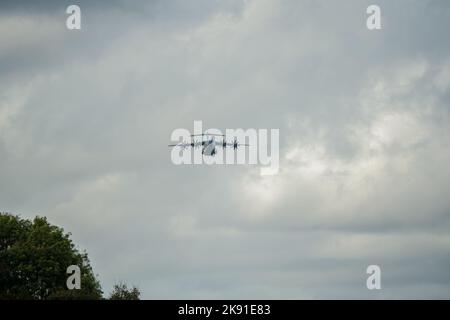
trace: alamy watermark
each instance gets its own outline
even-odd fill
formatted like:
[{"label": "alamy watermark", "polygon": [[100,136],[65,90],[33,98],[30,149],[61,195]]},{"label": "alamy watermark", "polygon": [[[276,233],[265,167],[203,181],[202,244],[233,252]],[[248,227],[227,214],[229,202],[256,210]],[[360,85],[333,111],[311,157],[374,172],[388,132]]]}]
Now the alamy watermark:
[{"label": "alamy watermark", "polygon": [[81,271],[79,266],[75,265],[71,265],[67,268],[66,273],[71,275],[66,279],[66,285],[69,290],[75,290],[73,289],[80,290],[81,288]]},{"label": "alamy watermark", "polygon": [[188,129],[182,128],[174,129],[171,135],[171,140],[178,143],[170,146],[174,147],[171,153],[171,160],[176,165],[186,164],[191,165],[205,164],[209,165],[218,164],[224,164],[228,165],[239,164],[261,165],[260,175],[273,175],[278,173],[279,169],[279,129],[226,129],[224,133],[220,129],[211,128],[204,131],[202,121],[194,121],[194,129],[192,133]]},{"label": "alamy watermark", "polygon": [[72,30],[80,30],[81,28],[81,10],[79,6],[77,5],[71,5],[67,7],[66,12],[69,15],[66,20],[66,25],[67,29]]},{"label": "alamy watermark", "polygon": [[369,265],[366,270],[366,273],[370,275],[367,279],[366,283],[367,289],[372,290],[376,289],[379,290],[381,289],[381,268],[377,265]]},{"label": "alamy watermark", "polygon": [[[80,6],[74,4],[70,5],[66,8],[66,12],[69,16],[66,19],[66,25],[67,29],[72,30],[81,30],[81,10]],[[367,7],[366,12],[369,16],[367,17],[366,24],[367,29],[372,30],[379,30],[382,28],[381,21],[381,9],[377,4],[372,4]]]},{"label": "alamy watermark", "polygon": [[382,28],[381,19],[381,8],[377,5],[371,5],[367,7],[366,12],[369,15],[366,21],[366,23],[367,29],[372,30],[379,30]]}]

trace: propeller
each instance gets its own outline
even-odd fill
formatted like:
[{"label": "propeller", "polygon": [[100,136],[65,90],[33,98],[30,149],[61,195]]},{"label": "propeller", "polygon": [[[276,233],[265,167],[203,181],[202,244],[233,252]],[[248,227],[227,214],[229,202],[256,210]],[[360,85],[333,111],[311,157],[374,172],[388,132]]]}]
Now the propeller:
[{"label": "propeller", "polygon": [[191,147],[195,148],[199,147],[199,145],[198,141],[193,140],[190,145]]},{"label": "propeller", "polygon": [[175,144],[171,144],[167,146],[172,147],[180,147],[183,151],[190,147],[195,148],[199,147],[204,144],[198,141],[192,140],[190,141],[192,142],[186,142],[184,139],[182,142]]},{"label": "propeller", "polygon": [[233,149],[236,150],[237,149],[239,145],[236,137],[233,142]]},{"label": "propeller", "polygon": [[235,136],[233,143],[232,142],[233,148],[234,150],[238,149],[239,146],[249,146],[249,144],[242,144],[238,143],[237,139]]}]

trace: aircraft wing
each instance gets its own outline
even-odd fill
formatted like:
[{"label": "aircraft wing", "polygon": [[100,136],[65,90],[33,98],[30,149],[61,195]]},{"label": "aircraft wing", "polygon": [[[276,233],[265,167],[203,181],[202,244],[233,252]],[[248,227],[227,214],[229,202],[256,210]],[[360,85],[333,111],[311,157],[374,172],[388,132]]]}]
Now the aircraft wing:
[{"label": "aircraft wing", "polygon": [[176,146],[184,148],[189,147],[192,145],[189,143],[179,143],[177,144],[171,144],[167,146],[171,147],[175,147]]}]

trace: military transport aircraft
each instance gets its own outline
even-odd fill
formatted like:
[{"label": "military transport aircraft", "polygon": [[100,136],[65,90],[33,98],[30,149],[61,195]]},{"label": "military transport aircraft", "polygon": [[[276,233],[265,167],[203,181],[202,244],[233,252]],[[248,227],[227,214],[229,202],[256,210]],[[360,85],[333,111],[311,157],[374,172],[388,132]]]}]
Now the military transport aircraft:
[{"label": "military transport aircraft", "polygon": [[[202,155],[213,156],[217,153],[216,147],[221,147],[225,148],[227,147],[231,147],[235,150],[240,146],[250,146],[247,144],[240,144],[235,137],[233,142],[227,142],[224,134],[217,134],[203,133],[201,134],[191,135],[191,142],[182,142],[182,143],[167,145],[170,147],[180,147],[184,150],[190,147],[193,148],[197,148],[202,147]],[[193,140],[195,136],[201,136],[203,140],[199,141]],[[222,141],[218,141],[214,138],[217,136],[222,137]]]}]

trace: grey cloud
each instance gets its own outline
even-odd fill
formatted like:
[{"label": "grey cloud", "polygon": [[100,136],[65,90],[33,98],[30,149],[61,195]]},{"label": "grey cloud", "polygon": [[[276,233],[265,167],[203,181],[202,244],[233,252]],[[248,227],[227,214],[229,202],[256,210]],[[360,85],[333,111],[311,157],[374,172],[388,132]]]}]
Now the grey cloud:
[{"label": "grey cloud", "polygon": [[[445,34],[449,27],[449,5],[442,1],[380,1],[385,29],[372,33],[365,28],[365,9],[370,2],[331,3],[327,1],[172,1],[95,3],[80,1],[85,25],[80,33],[64,30],[65,17],[54,3],[44,1],[41,7],[29,2],[1,2],[0,35],[4,39],[0,56],[0,197],[1,209],[29,216],[39,213],[72,232],[74,240],[87,250],[107,292],[118,279],[136,283],[147,298],[411,298],[448,297],[449,212],[447,163],[450,156],[448,136],[448,100],[450,88],[450,56]],[[167,146],[173,129],[183,127],[192,130],[193,120],[203,120],[205,128],[280,128],[280,175],[261,178],[257,166],[173,166]],[[383,291],[376,293],[365,289],[365,268],[371,263],[383,266]]]}]

